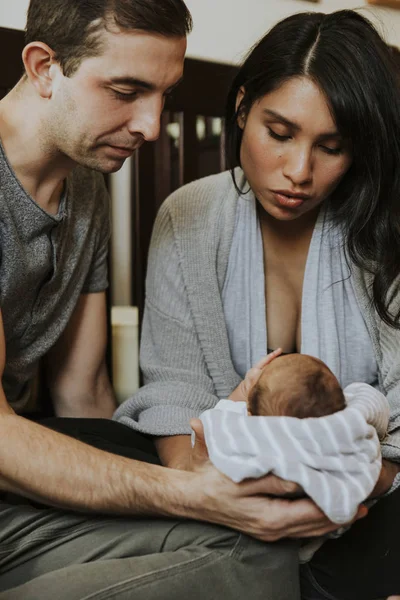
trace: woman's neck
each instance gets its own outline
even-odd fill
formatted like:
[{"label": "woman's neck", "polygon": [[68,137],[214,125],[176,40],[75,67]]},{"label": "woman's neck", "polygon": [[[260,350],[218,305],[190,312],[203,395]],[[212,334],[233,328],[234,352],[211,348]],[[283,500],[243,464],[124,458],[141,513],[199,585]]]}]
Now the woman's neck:
[{"label": "woman's neck", "polygon": [[266,212],[259,203],[257,208],[261,229],[263,234],[276,241],[286,244],[301,244],[303,241],[310,240],[317,220],[320,209],[319,206],[313,210],[308,212],[296,219],[285,221],[276,219]]}]

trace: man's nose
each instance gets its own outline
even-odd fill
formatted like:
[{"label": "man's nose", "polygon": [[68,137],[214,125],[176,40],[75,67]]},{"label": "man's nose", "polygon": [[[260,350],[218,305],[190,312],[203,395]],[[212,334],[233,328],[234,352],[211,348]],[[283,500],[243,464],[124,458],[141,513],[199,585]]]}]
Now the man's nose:
[{"label": "man's nose", "polygon": [[128,130],[132,135],[141,134],[145,141],[154,141],[158,139],[160,132],[160,120],[163,107],[163,101],[147,100],[148,99],[142,101],[142,105],[140,107],[138,103],[133,105],[131,118],[128,124]]}]

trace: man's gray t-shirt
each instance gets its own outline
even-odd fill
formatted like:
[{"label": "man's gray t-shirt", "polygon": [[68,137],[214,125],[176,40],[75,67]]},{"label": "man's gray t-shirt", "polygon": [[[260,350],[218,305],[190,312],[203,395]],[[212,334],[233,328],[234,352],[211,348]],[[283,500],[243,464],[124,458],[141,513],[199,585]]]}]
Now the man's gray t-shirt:
[{"label": "man's gray t-shirt", "polygon": [[15,408],[21,409],[24,404],[29,384],[35,374],[39,359],[54,345],[66,326],[81,294],[103,291],[107,286],[107,254],[110,226],[108,194],[101,174],[82,167],[76,167],[67,178],[57,215],[47,214],[22,187],[8,162],[0,143],[0,298],[6,344],[6,364],[3,377],[3,386],[8,402]]}]

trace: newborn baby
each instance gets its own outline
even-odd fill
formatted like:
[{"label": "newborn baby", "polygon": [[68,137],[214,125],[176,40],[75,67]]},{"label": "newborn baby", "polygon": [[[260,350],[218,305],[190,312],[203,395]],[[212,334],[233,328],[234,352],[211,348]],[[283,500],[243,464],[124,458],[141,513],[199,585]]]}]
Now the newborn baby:
[{"label": "newborn baby", "polygon": [[[380,472],[381,460],[379,439],[385,437],[389,416],[389,407],[386,399],[379,391],[364,383],[353,383],[342,390],[336,377],[321,360],[307,355],[295,354],[283,355],[279,348],[270,354],[248,371],[245,378],[226,400],[220,400],[216,407],[200,414],[201,430],[210,459],[216,467],[236,482],[273,473],[284,479],[298,483],[331,520],[339,525],[349,523],[354,517],[361,502],[365,501],[373,489]],[[323,541],[319,539],[301,548],[300,557],[301,562],[309,559]]]},{"label": "newborn baby", "polygon": [[227,400],[220,400],[214,408],[207,410],[200,415],[196,433],[202,437],[210,459],[216,467],[236,482],[272,473],[286,480],[298,483],[332,521],[339,524],[349,523],[358,511],[358,505],[366,499],[373,490],[381,469],[381,458],[379,438],[383,439],[387,430],[389,411],[387,400],[379,391],[365,383],[352,383],[342,391],[336,377],[321,360],[305,355],[282,355],[280,349],[270,354],[247,373],[245,378]]}]

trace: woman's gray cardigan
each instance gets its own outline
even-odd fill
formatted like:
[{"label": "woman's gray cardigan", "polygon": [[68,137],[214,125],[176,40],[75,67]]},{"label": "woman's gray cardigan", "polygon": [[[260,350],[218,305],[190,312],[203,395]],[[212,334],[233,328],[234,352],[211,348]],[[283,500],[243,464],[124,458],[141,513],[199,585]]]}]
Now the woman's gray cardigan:
[{"label": "woman's gray cardigan", "polygon": [[[234,228],[238,195],[229,173],[225,172],[189,184],[172,194],[162,205],[155,224],[149,256],[146,290],[146,302],[141,344],[141,363],[145,384],[134,396],[119,407],[114,418],[141,432],[156,436],[190,434],[189,419],[214,406],[219,398],[227,397],[240,381],[231,360],[221,296]],[[382,445],[383,457],[400,462],[400,332],[384,324],[372,307],[368,290],[371,284],[371,276],[353,267],[356,295],[372,340],[379,372],[379,383],[390,404],[391,409],[390,434]],[[392,308],[396,313],[400,307],[400,292],[397,284]]]}]

